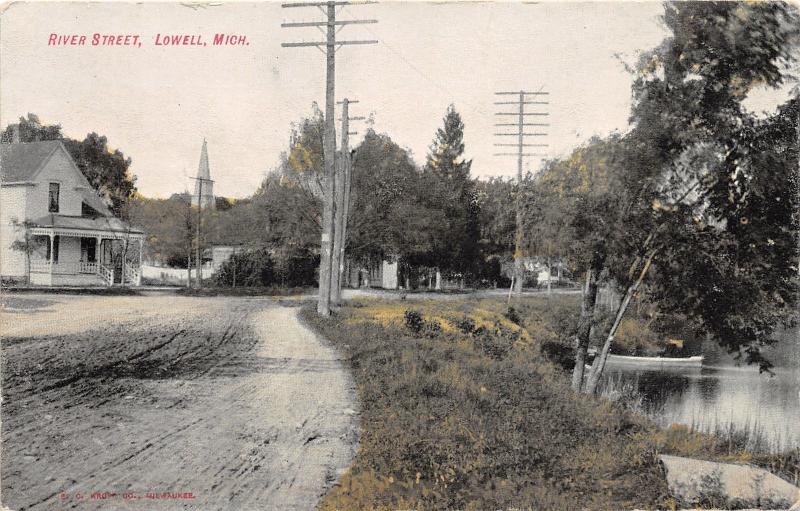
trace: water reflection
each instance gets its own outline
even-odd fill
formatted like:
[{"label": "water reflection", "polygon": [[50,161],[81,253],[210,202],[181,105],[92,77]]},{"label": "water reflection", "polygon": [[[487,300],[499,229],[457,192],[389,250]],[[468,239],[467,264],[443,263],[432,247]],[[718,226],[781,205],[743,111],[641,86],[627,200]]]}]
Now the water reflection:
[{"label": "water reflection", "polygon": [[704,431],[727,430],[731,428],[758,432],[769,443],[771,448],[779,450],[800,446],[800,370],[776,369],[774,376],[759,373],[757,369],[749,367],[723,366],[685,372],[641,371],[626,369],[614,369],[607,377],[633,384],[644,397],[646,410],[663,425],[676,423],[689,425]]}]

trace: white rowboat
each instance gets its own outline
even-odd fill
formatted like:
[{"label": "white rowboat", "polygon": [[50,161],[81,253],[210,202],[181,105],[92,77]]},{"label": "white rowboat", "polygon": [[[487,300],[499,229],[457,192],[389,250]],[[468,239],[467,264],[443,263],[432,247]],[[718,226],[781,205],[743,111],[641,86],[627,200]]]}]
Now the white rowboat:
[{"label": "white rowboat", "polygon": [[658,369],[689,369],[693,368],[700,369],[704,358],[702,355],[696,356],[679,358],[665,357],[645,357],[635,356],[613,355],[610,354],[607,359],[606,365],[610,367],[625,367],[657,370]]}]

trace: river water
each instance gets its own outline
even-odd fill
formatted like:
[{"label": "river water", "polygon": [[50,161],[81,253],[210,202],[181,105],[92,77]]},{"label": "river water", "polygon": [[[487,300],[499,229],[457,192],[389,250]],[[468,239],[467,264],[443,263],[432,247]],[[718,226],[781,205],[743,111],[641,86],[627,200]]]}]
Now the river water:
[{"label": "river water", "polygon": [[800,447],[800,350],[784,349],[783,352],[774,358],[779,364],[773,369],[774,375],[760,374],[757,368],[736,364],[730,357],[716,353],[707,353],[703,369],[676,371],[639,371],[628,369],[612,369],[605,378],[636,388],[644,400],[643,407],[656,421],[665,426],[675,423],[688,425],[703,431],[727,431],[731,428],[758,432],[752,437],[763,439],[767,444],[758,446],[774,451]]}]

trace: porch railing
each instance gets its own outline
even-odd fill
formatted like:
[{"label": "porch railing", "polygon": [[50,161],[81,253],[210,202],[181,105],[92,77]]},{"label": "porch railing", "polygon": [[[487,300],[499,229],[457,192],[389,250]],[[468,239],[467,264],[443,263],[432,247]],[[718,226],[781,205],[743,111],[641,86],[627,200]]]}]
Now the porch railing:
[{"label": "porch railing", "polygon": [[[48,273],[60,275],[95,274],[100,276],[106,285],[110,286],[114,284],[114,268],[110,266],[95,262],[56,262],[52,263],[49,261],[36,260],[30,262],[30,269],[32,273]],[[141,268],[125,263],[122,275],[125,284],[141,285]]]},{"label": "porch railing", "polygon": [[99,272],[98,267],[98,263],[94,262],[80,262],[79,272],[82,273],[95,274]]},{"label": "porch railing", "polygon": [[113,285],[114,275],[113,268],[102,264],[98,264],[97,269],[98,267],[98,273],[103,279],[106,285],[109,286]]},{"label": "porch railing", "polygon": [[52,263],[49,261],[31,261],[31,272],[38,273],[69,274],[98,274],[98,264],[94,262],[56,262]]},{"label": "porch railing", "polygon": [[30,263],[30,271],[34,273],[50,273],[50,262],[46,261],[36,260],[37,261],[32,260]]},{"label": "porch railing", "polygon": [[125,283],[136,285],[140,285],[140,268],[134,267],[126,264],[124,268],[125,269],[124,273]]}]

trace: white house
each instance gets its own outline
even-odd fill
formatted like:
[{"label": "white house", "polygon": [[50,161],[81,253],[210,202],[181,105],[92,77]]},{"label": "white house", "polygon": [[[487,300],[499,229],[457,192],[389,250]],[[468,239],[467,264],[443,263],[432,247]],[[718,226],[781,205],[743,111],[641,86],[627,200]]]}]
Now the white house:
[{"label": "white house", "polygon": [[58,285],[81,286],[125,284],[140,285],[141,256],[144,233],[113,216],[104,202],[96,193],[60,141],[0,144],[0,275],[4,281],[19,281],[48,286]]}]

